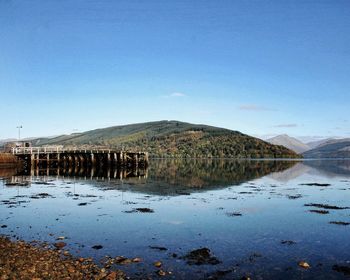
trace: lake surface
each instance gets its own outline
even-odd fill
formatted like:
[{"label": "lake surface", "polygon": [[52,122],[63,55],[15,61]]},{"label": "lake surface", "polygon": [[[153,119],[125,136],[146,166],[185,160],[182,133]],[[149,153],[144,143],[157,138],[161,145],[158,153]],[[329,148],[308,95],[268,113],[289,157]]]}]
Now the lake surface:
[{"label": "lake surface", "polygon": [[[66,170],[36,170],[20,172],[9,169],[0,171],[0,234],[7,235],[13,239],[36,240],[54,243],[58,237],[65,237],[66,249],[76,256],[91,257],[97,262],[108,256],[115,257],[142,258],[141,262],[115,266],[136,279],[157,278],[157,269],[154,265],[154,261],[161,261],[163,271],[172,273],[163,278],[190,279],[239,279],[247,275],[255,279],[349,279],[341,270],[350,266],[350,222],[350,178],[350,161],[341,160],[311,161],[228,161],[210,160],[174,161],[152,160],[147,170],[106,170],[102,171]],[[211,254],[199,262],[189,252],[201,248],[208,248]],[[312,267],[306,270],[297,264],[304,260]]]}]

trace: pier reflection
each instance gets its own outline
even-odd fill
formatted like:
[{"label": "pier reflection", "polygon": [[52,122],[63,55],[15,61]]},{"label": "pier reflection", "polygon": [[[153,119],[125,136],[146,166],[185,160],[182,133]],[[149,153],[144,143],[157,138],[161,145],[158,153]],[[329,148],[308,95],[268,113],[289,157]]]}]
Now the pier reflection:
[{"label": "pier reflection", "polygon": [[126,180],[134,178],[141,179],[146,179],[148,176],[148,172],[146,167],[140,168],[136,167],[130,168],[105,168],[76,166],[68,168],[61,167],[51,168],[44,168],[34,167],[30,169],[16,170],[17,169],[8,170],[0,176],[1,177],[5,178],[5,186],[30,186],[31,183],[39,181],[43,183],[56,180],[73,179],[81,181],[109,181],[113,180],[115,181]]}]

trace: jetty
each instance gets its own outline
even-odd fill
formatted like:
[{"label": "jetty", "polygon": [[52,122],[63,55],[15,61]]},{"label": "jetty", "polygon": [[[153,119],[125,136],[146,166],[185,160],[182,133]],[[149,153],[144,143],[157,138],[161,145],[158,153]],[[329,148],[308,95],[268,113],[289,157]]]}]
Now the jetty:
[{"label": "jetty", "polygon": [[40,167],[44,168],[49,167],[95,167],[93,166],[102,167],[143,167],[148,165],[148,152],[136,152],[118,151],[110,149],[79,149],[71,148],[73,149],[58,147],[16,147],[11,149],[13,155],[21,159],[27,168],[36,167]]}]

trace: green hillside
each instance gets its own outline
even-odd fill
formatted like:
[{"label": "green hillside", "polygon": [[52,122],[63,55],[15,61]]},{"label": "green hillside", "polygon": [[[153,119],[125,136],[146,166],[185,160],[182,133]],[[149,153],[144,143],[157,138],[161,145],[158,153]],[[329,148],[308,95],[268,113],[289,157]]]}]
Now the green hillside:
[{"label": "green hillside", "polygon": [[222,158],[294,158],[299,157],[296,153],[282,146],[273,145],[256,138],[251,137],[236,131],[204,125],[199,125],[175,121],[161,121],[157,122],[152,122],[111,127],[89,131],[83,133],[61,136],[55,138],[38,140],[34,145],[53,145],[76,146],[98,146],[119,149],[148,151],[152,157],[192,157],[207,158],[205,157]]}]

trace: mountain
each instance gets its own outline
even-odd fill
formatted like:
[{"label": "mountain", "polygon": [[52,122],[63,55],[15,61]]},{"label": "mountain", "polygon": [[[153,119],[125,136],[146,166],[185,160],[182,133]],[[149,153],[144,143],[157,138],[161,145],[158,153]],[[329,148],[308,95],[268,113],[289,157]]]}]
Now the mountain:
[{"label": "mountain", "polygon": [[9,138],[7,139],[0,139],[0,146],[4,145],[5,143],[10,142],[16,141],[18,140],[13,138]]},{"label": "mountain", "polygon": [[310,147],[304,143],[295,138],[289,136],[285,134],[281,135],[278,135],[278,136],[265,140],[268,142],[275,145],[281,145],[288,148],[289,149],[294,151],[297,153],[302,153],[310,149]]},{"label": "mountain", "polygon": [[193,124],[176,121],[159,121],[157,122],[152,122],[110,127],[70,135],[66,135],[48,139],[40,139],[36,141],[35,145],[54,145],[96,147],[96,146],[130,150],[132,151],[141,150],[148,151],[151,157],[173,157],[226,158],[294,158],[301,157],[294,152],[282,146],[277,146],[239,132],[221,128],[204,125]]},{"label": "mountain", "polygon": [[350,158],[350,138],[346,139],[334,139],[330,140],[315,148],[311,150],[307,151],[303,153],[303,156],[307,158]]},{"label": "mountain", "polygon": [[327,139],[317,140],[319,141],[314,141],[306,143],[306,145],[307,145],[311,148],[309,149],[313,149],[323,145],[328,142],[333,140],[337,140],[333,138],[325,138]]}]

